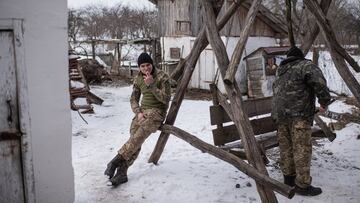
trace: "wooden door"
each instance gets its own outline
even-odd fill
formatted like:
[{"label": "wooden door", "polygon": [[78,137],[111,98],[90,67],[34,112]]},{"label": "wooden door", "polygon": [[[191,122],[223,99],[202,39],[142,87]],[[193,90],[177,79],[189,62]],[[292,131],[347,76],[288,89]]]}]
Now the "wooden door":
[{"label": "wooden door", "polygon": [[25,200],[24,183],[23,174],[21,146],[21,136],[19,124],[18,96],[16,62],[15,46],[14,31],[9,29],[0,29],[0,107],[0,183],[0,202],[24,202]]},{"label": "wooden door", "polygon": [[213,80],[215,75],[215,65],[216,63],[214,53],[212,49],[210,49],[206,48],[202,53],[200,57],[200,81],[200,89],[210,89],[209,84],[212,83]]}]

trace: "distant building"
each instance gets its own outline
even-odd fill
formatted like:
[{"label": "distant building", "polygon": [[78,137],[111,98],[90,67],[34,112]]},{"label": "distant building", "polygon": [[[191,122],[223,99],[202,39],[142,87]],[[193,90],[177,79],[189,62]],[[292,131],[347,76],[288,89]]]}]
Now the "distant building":
[{"label": "distant building", "polygon": [[[162,57],[166,63],[179,61],[180,58],[184,58],[189,54],[195,40],[203,25],[201,13],[201,6],[199,0],[150,0],[156,5],[159,10],[160,28],[160,40],[162,48]],[[247,55],[260,47],[274,46],[281,44],[282,40],[287,37],[287,28],[285,23],[276,17],[267,9],[263,6],[261,6],[250,34],[243,57]],[[215,76],[217,67],[215,56],[210,45],[202,52],[188,87],[192,88],[209,89],[209,84]],[[225,45],[229,56],[231,57],[239,38],[243,25],[244,27],[246,15],[251,5],[251,1],[246,1],[229,21],[225,27],[221,30],[220,34]],[[246,64],[243,60],[239,66],[236,78],[240,85],[243,93],[246,93],[246,73]],[[226,1],[226,5],[220,11],[219,16],[223,15],[226,9],[231,5],[232,1]],[[219,84],[221,90],[223,85]]]}]

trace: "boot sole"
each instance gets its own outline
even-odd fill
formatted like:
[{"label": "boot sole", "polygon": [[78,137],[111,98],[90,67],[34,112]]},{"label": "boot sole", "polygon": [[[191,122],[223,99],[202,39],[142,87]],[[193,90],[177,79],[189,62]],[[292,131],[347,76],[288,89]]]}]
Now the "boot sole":
[{"label": "boot sole", "polygon": [[121,178],[123,179],[115,180],[117,181],[111,180],[109,181],[113,184],[111,185],[115,187],[117,186],[124,183],[128,182],[128,178]]}]

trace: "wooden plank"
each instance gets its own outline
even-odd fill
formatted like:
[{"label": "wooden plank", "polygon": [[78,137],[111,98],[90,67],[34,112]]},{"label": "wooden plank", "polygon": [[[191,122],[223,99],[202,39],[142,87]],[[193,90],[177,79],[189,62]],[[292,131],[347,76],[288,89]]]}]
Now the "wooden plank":
[{"label": "wooden plank", "polygon": [[259,80],[261,81],[250,81],[250,87],[253,91],[256,90],[262,90],[262,84],[263,80]]},{"label": "wooden plank", "polygon": [[0,173],[0,202],[25,202],[24,197],[22,171],[21,163],[20,146],[20,140],[18,139],[16,140],[2,140],[0,143],[0,164],[1,168]]},{"label": "wooden plank", "polygon": [[235,125],[232,125],[228,126],[224,126],[223,129],[216,129],[212,130],[213,135],[214,145],[219,146],[235,141],[240,139],[240,136]]},{"label": "wooden plank", "polygon": [[248,70],[249,71],[254,71],[259,70],[263,71],[263,63],[262,58],[258,57],[260,58],[254,58],[246,59]]},{"label": "wooden plank", "polygon": [[[228,125],[230,126],[225,126],[221,129],[216,129],[212,130],[214,140],[214,144],[218,146],[221,145],[241,139],[237,129],[235,125]],[[254,131],[254,134],[257,135],[266,133],[276,131],[276,126],[271,117],[263,117],[265,118],[255,119],[250,121]]]},{"label": "wooden plank", "polygon": [[190,144],[194,147],[202,151],[210,154],[224,161],[229,163],[247,175],[254,179],[257,183],[267,187],[291,199],[294,195],[294,188],[286,185],[265,175],[260,172],[255,168],[234,155],[231,154],[225,151],[207,143],[190,134],[183,130],[170,125],[164,125],[159,128],[163,132],[170,133],[179,138],[182,139]]},{"label": "wooden plank", "polygon": [[1,31],[0,34],[0,96],[0,131],[11,131],[17,129],[18,123],[18,115],[17,94],[16,89],[17,91],[16,80],[17,82],[16,74],[15,51],[13,42],[15,41],[14,37],[14,33],[11,31]]},{"label": "wooden plank", "polygon": [[254,133],[255,135],[262,134],[275,131],[277,130],[276,125],[270,115],[267,117],[256,119],[250,120],[250,122],[254,131]]},{"label": "wooden plank", "polygon": [[[272,97],[266,97],[262,98],[254,99],[249,99],[243,102],[245,112],[246,112],[249,117],[271,113],[271,103]],[[213,105],[215,106],[210,106],[210,117],[211,125],[221,124],[224,123],[232,121],[224,109],[219,105]]]},{"label": "wooden plank", "polygon": [[[278,146],[277,137],[276,132],[271,132],[269,133],[258,135],[255,137],[258,143],[259,142],[265,149],[269,149]],[[244,148],[243,144],[240,139],[239,141],[228,144],[220,147],[221,149],[228,150],[235,148],[243,149]],[[321,129],[312,127],[314,128],[310,129],[312,130],[312,138],[328,138],[327,136]]]},{"label": "wooden plank", "polygon": [[317,115],[315,115],[314,118],[315,121],[318,126],[322,129],[326,136],[331,142],[336,138],[336,134],[331,131],[330,129],[322,119]]},{"label": "wooden plank", "polygon": [[87,97],[90,101],[90,102],[95,104],[102,105],[102,104],[104,100],[92,93],[93,92],[88,91],[87,96]]}]

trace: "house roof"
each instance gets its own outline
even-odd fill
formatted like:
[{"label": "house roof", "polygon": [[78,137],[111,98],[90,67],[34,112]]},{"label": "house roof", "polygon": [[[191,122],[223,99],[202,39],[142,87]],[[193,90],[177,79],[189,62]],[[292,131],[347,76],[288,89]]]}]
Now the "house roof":
[{"label": "house roof", "polygon": [[282,47],[276,46],[273,46],[269,47],[260,47],[251,53],[249,55],[245,56],[243,60],[244,60],[251,57],[257,53],[262,52],[266,54],[267,55],[282,55],[286,54],[286,53],[290,47],[288,46],[280,46]]},{"label": "house roof", "polygon": [[[257,17],[263,21],[264,23],[268,25],[272,28],[277,32],[282,34],[287,35],[288,32],[286,22],[285,22],[277,17],[268,9],[265,6],[261,5],[258,12]],[[250,9],[252,2],[251,0],[248,0],[241,4],[241,6],[242,6],[248,10]]]}]

